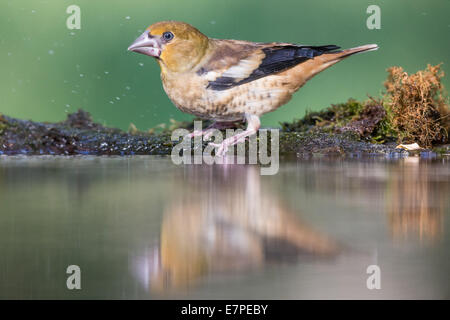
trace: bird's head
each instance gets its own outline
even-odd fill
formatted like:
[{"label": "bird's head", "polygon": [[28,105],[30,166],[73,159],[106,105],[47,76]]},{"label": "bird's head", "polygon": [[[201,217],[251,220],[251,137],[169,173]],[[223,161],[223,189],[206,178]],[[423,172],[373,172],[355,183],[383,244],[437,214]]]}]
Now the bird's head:
[{"label": "bird's head", "polygon": [[164,21],[153,24],[131,44],[128,50],[154,57],[157,59],[162,69],[167,69],[173,72],[184,72],[190,70],[199,62],[206,52],[208,45],[208,38],[195,28],[187,23],[172,21]]}]

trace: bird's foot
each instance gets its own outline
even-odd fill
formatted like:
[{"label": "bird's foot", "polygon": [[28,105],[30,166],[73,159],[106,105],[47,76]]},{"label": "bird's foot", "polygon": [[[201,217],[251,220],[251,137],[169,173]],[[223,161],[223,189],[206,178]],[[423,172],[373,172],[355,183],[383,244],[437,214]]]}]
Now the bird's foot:
[{"label": "bird's foot", "polygon": [[244,141],[248,137],[256,133],[259,128],[260,128],[260,124],[259,117],[255,115],[249,114],[245,114],[245,118],[248,124],[247,129],[244,131],[226,139],[221,143],[210,143],[209,145],[213,146],[213,147],[217,148],[216,152],[216,156],[223,157],[227,152],[229,147]]},{"label": "bird's foot", "polygon": [[250,129],[242,132],[226,139],[221,143],[210,143],[208,144],[216,148],[217,148],[215,155],[221,157],[225,156],[228,151],[228,148],[242,142],[245,142],[248,137],[256,133],[256,130],[252,129]]}]

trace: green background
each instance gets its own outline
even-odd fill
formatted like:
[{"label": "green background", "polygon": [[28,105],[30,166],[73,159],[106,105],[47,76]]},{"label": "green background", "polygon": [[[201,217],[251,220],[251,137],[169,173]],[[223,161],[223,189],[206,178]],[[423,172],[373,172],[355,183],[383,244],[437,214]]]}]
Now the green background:
[{"label": "green background", "polygon": [[[371,43],[379,44],[380,50],[352,57],[317,76],[298,92],[289,104],[263,117],[263,125],[274,126],[279,122],[301,117],[308,110],[316,110],[350,98],[365,99],[367,95],[379,96],[383,89],[382,84],[386,76],[386,68],[398,64],[411,73],[425,67],[427,63],[436,64],[444,61],[443,70],[449,71],[448,59],[450,55],[450,0],[425,1],[421,0],[370,1],[356,0],[319,0],[315,1],[289,0],[266,1],[258,0],[237,0],[215,1],[210,0],[82,1],[48,1],[1,0],[0,7],[0,112],[11,116],[42,121],[55,121],[64,119],[67,113],[82,108],[92,113],[95,120],[110,126],[125,128],[132,122],[140,129],[147,129],[172,118],[179,120],[192,118],[173,107],[163,90],[159,76],[159,66],[149,57],[128,52],[127,47],[148,25],[161,20],[181,20],[192,24],[209,36],[217,38],[230,38],[265,42],[278,41],[315,45],[336,44],[344,48]],[[381,6],[381,30],[369,30],[366,26],[366,9],[371,3]],[[66,9],[71,3],[81,7],[81,30],[68,30],[66,26]],[[448,76],[444,83],[449,86]]]}]

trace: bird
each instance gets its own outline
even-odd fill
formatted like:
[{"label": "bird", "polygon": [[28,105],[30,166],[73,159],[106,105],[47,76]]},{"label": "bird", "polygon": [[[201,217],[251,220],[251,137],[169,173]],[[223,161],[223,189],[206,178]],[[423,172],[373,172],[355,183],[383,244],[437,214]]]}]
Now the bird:
[{"label": "bird", "polygon": [[225,139],[220,143],[210,143],[216,150],[215,155],[225,155],[229,147],[241,142],[258,131],[260,127],[260,116],[277,109],[288,102],[294,93],[315,75],[349,56],[378,49],[378,45],[370,44],[342,50],[337,45],[323,45],[317,46],[278,42],[254,42],[238,40],[210,38],[188,23],[176,21],[161,21],[151,25],[129,46],[128,50],[155,58],[160,67],[163,87],[168,97],[179,110],[207,120],[212,120],[212,125],[200,131],[194,131],[189,135],[209,137],[215,129],[223,129],[233,127],[237,121],[245,121],[247,125],[245,130]]}]

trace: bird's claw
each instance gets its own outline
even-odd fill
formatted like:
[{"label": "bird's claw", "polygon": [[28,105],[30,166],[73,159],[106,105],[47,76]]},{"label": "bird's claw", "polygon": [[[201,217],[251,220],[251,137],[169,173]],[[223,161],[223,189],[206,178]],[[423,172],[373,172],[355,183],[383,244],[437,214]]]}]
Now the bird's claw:
[{"label": "bird's claw", "polygon": [[239,143],[244,142],[249,138],[246,136],[242,137],[238,137],[234,136],[225,140],[221,143],[209,143],[209,145],[215,147],[213,148],[218,148],[216,151],[216,156],[223,156],[228,152],[228,148],[229,146],[233,146]]},{"label": "bird's claw", "polygon": [[214,131],[215,130],[209,130],[209,132],[206,132],[204,135],[204,140],[209,140],[212,135],[213,135]]},{"label": "bird's claw", "polygon": [[228,149],[228,144],[224,142],[220,143],[209,143],[210,146],[212,146],[217,149],[215,153],[215,155],[221,157],[225,155],[227,153]]}]

